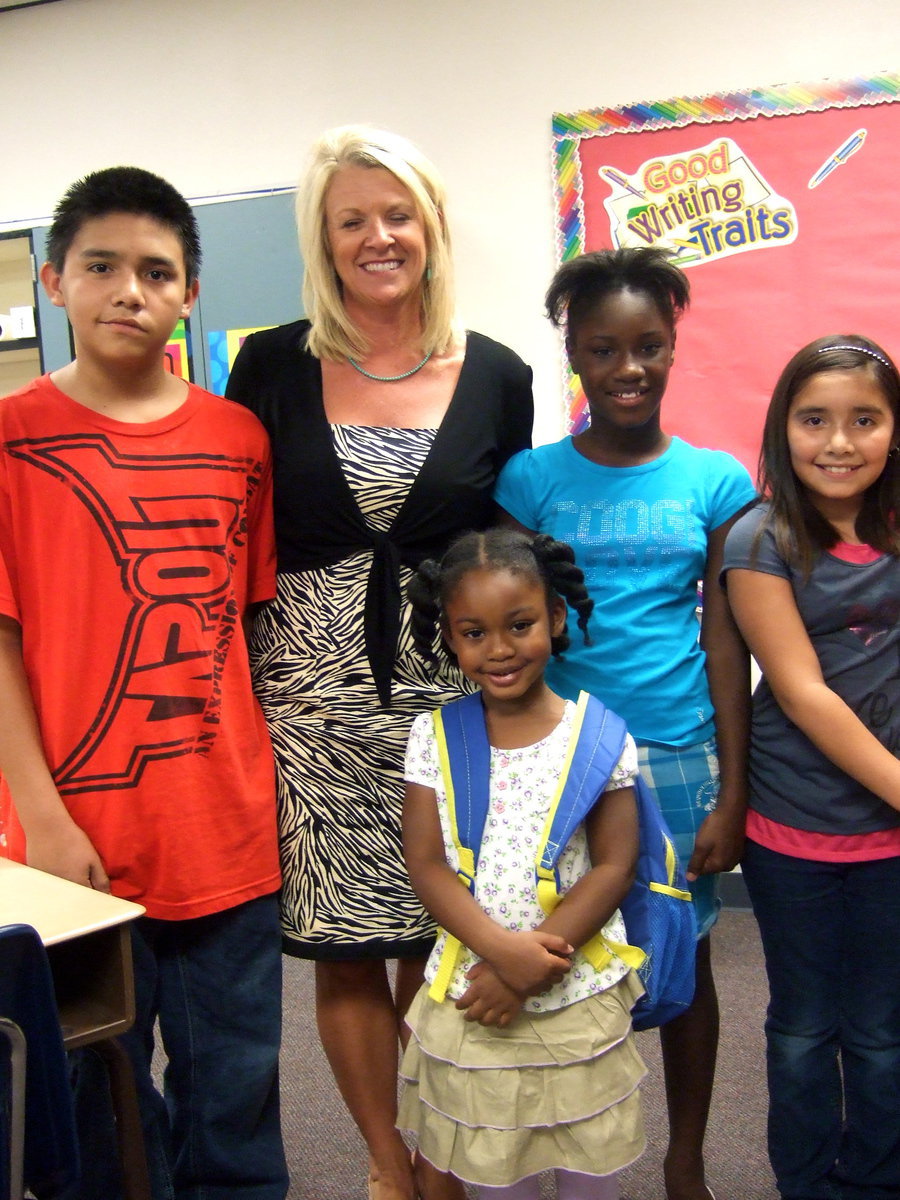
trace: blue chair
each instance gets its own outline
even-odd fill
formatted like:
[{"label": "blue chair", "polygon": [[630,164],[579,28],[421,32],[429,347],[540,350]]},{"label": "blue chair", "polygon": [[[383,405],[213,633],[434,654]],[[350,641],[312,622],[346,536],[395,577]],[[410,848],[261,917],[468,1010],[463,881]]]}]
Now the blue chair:
[{"label": "blue chair", "polygon": [[[73,1104],[67,1062],[62,1040],[51,973],[44,947],[36,930],[26,924],[0,926],[0,1017],[20,1028],[26,1047],[25,1075],[24,1184],[40,1197],[50,1197],[78,1180],[79,1167]],[[18,1136],[13,1119],[4,1120],[4,1113],[14,1114],[21,1095],[13,1076],[17,1058],[13,1053],[8,1060],[0,1058],[0,1082],[11,1103],[0,1104],[0,1127],[6,1123],[0,1148],[0,1165],[7,1156],[6,1147],[11,1147],[7,1172],[10,1195],[19,1200],[15,1193],[14,1163]]]},{"label": "blue chair", "polygon": [[[0,1016],[0,1033],[7,1041],[9,1048],[9,1086],[0,1093],[4,1100],[0,1107],[0,1136],[8,1129],[8,1138],[4,1136],[4,1144],[8,1144],[8,1158],[5,1164],[0,1163],[0,1167],[7,1168],[0,1176],[0,1196],[9,1196],[11,1200],[18,1200],[23,1195],[25,1103],[25,1076],[26,1046],[24,1034],[16,1023]],[[0,1072],[0,1082],[4,1074]]]}]

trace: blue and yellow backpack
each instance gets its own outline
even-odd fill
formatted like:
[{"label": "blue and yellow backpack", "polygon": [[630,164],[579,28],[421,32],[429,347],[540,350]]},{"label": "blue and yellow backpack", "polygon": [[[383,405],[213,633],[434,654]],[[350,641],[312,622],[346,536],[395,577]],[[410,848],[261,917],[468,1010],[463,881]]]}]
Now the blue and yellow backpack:
[{"label": "blue and yellow backpack", "polygon": [[[579,949],[592,964],[601,969],[614,954],[636,970],[646,991],[632,1013],[636,1030],[658,1026],[687,1010],[694,996],[696,923],[691,896],[660,809],[640,775],[635,781],[639,828],[639,853],[635,882],[620,905],[629,943],[610,942],[600,932]],[[563,850],[604,789],[625,745],[626,724],[594,697],[582,691],[577,702],[573,733],[555,797],[551,804],[535,860],[537,895],[542,908],[549,915],[560,901],[557,863]],[[459,877],[474,894],[476,866],[488,807],[490,779],[490,749],[480,693],[475,693],[432,713],[451,829],[459,857]],[[436,977],[429,994],[442,1002],[461,950],[460,943],[449,934]]]}]

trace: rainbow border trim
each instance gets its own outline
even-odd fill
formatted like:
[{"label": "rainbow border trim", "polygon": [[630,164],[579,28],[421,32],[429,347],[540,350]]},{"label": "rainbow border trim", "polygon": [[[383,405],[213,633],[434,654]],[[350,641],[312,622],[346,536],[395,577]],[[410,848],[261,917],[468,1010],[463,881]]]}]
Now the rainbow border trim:
[{"label": "rainbow border trim", "polygon": [[[815,84],[794,84],[698,97],[694,96],[577,112],[552,114],[552,164],[555,211],[555,245],[557,265],[583,253],[585,233],[582,165],[579,146],[583,138],[699,124],[710,124],[813,112],[837,107],[852,108],[900,100],[900,73],[887,72],[872,77],[839,82],[827,81]],[[577,433],[586,426],[586,406],[582,389],[565,364],[564,379],[569,400],[567,406],[568,429]]]}]

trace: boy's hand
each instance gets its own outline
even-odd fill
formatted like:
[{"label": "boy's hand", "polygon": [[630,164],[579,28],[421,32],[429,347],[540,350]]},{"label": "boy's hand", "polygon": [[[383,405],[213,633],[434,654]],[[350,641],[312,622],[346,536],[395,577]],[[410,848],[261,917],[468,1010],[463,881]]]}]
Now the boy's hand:
[{"label": "boy's hand", "polygon": [[516,993],[522,996],[537,995],[547,990],[562,979],[571,967],[571,956],[575,950],[562,937],[539,930],[517,932],[505,930],[496,952],[489,955],[489,961],[502,981]]},{"label": "boy's hand", "polygon": [[523,999],[503,982],[489,963],[482,961],[473,966],[467,973],[469,985],[465,993],[456,1002],[456,1008],[465,1012],[465,1021],[475,1021],[485,1026],[506,1027],[521,1011]]},{"label": "boy's hand", "polygon": [[26,844],[26,861],[29,866],[105,893],[110,893],[110,882],[100,858],[87,836],[74,822],[69,821],[64,824],[58,823],[49,831],[29,831]]}]

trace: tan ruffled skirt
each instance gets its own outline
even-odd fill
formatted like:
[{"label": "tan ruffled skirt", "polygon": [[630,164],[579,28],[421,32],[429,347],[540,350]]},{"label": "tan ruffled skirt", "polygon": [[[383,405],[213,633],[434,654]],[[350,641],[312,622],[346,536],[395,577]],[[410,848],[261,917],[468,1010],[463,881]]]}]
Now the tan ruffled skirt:
[{"label": "tan ruffled skirt", "polygon": [[638,1158],[646,1146],[638,1086],[647,1072],[635,1046],[631,1028],[631,1008],[643,992],[633,971],[609,990],[562,1009],[538,1014],[523,1012],[504,1030],[465,1021],[450,999],[439,1005],[427,996],[427,985],[418,992],[406,1018],[412,1033],[400,1070],[404,1084],[397,1125],[415,1135],[420,1153],[437,1167],[475,1185],[505,1186],[548,1169],[561,1168],[599,1176],[618,1171]]}]

